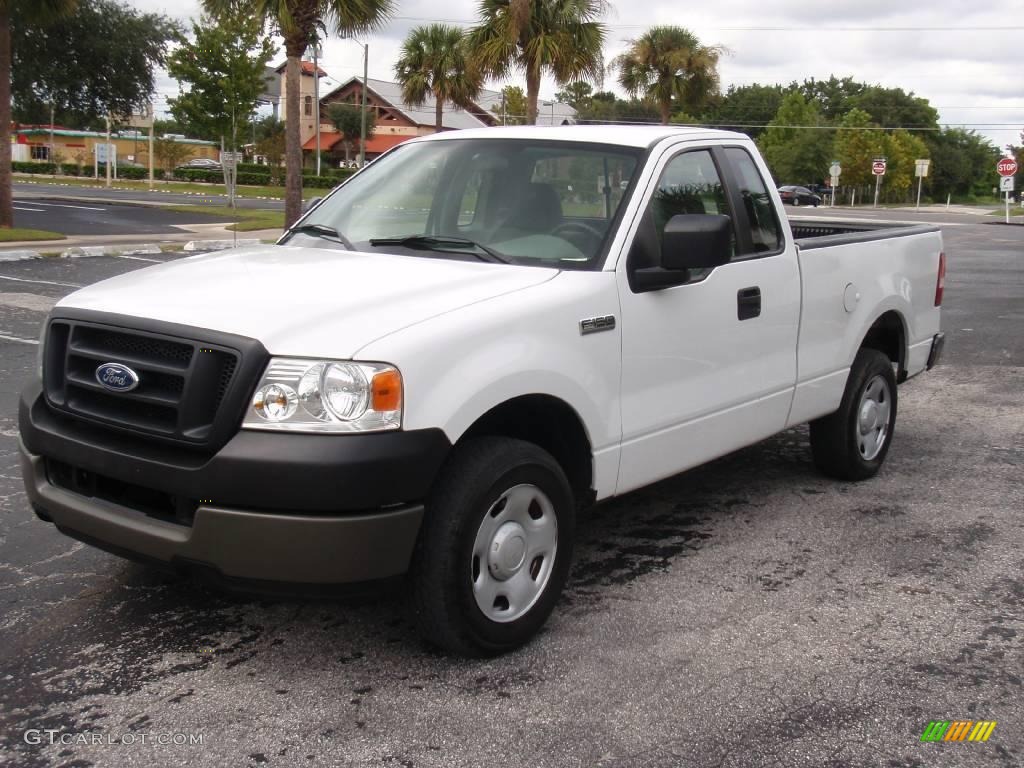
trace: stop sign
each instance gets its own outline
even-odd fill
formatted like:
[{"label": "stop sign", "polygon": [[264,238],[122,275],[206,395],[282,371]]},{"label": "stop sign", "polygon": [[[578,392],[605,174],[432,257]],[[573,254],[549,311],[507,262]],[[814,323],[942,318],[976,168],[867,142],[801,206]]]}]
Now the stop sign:
[{"label": "stop sign", "polygon": [[1017,162],[1013,158],[1005,157],[998,161],[996,168],[998,175],[1005,177],[1012,177],[1017,172],[1018,166]]},{"label": "stop sign", "polygon": [[872,173],[877,176],[885,175],[886,171],[886,162],[883,160],[875,160],[872,165]]}]

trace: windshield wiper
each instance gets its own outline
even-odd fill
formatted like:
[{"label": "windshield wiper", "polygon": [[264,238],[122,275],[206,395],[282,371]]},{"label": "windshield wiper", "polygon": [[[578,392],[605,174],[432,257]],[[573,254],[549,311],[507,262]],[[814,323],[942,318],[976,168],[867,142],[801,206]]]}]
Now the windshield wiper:
[{"label": "windshield wiper", "polygon": [[500,253],[478,242],[462,237],[443,235],[439,236],[423,235],[412,235],[403,237],[385,238],[374,238],[369,241],[371,246],[397,245],[413,248],[418,248],[437,251],[460,252],[469,248],[476,249],[473,254],[482,260],[507,264],[511,263],[509,259]]},{"label": "windshield wiper", "polygon": [[352,243],[334,228],[327,225],[311,223],[300,225],[289,230],[288,234],[304,234],[317,236],[325,239],[334,241],[339,243],[349,250],[356,250]]}]

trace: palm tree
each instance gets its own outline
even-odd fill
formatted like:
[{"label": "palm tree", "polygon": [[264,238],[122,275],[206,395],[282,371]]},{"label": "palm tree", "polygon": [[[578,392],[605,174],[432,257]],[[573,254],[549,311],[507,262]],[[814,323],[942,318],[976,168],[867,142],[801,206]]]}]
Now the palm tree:
[{"label": "palm tree", "polygon": [[317,38],[319,32],[335,32],[342,36],[369,31],[380,27],[392,13],[394,0],[202,0],[204,7],[209,13],[229,18],[240,15],[260,18],[273,27],[283,38],[287,58],[286,71],[286,149],[285,226],[290,226],[301,216],[302,196],[302,152],[300,140],[300,62],[306,50]]},{"label": "palm tree", "polygon": [[505,78],[512,69],[522,70],[526,73],[527,91],[527,123],[536,124],[541,77],[545,71],[550,72],[560,85],[579,80],[600,80],[603,71],[602,50],[606,29],[598,20],[608,6],[605,0],[480,0],[479,9],[481,24],[470,31],[468,38],[473,57],[483,74],[495,78]]},{"label": "palm tree", "polygon": [[467,59],[464,37],[461,28],[440,24],[415,27],[405,39],[395,70],[398,81],[402,87],[403,101],[412,106],[422,106],[430,94],[435,98],[435,132],[441,132],[444,103],[449,102],[459,107],[468,108],[479,94],[482,84],[479,72]]},{"label": "palm tree", "polygon": [[12,160],[11,141],[11,67],[12,63],[11,34],[11,17],[16,15],[20,25],[41,26],[60,19],[74,12],[77,6],[77,0],[0,0],[0,227],[13,228]]},{"label": "palm tree", "polygon": [[610,68],[619,70],[619,84],[633,97],[644,96],[658,103],[663,125],[670,121],[674,103],[696,113],[710,97],[718,91],[719,81],[717,66],[720,56],[727,51],[721,46],[706,46],[689,30],[676,26],[654,26],[639,38],[629,41],[629,48],[613,61]]}]

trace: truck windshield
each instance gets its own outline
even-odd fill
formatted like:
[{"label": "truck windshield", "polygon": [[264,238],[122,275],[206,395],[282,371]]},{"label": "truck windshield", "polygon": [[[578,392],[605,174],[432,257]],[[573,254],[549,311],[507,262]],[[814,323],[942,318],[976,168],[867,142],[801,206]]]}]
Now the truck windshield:
[{"label": "truck windshield", "polygon": [[[599,269],[606,241],[638,166],[641,150],[625,147],[538,140],[474,139],[449,139],[409,144],[376,161],[324,201],[282,242],[331,247],[405,254],[584,269]],[[336,232],[336,237],[320,238],[319,231]]]}]

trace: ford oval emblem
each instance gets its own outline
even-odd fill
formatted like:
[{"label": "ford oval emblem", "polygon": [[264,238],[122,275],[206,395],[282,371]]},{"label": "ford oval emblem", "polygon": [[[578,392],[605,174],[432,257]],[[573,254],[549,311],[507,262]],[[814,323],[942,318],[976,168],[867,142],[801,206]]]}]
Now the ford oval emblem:
[{"label": "ford oval emblem", "polygon": [[139,376],[130,368],[119,363],[109,362],[101,364],[95,371],[95,379],[105,388],[114,392],[123,393],[131,391],[139,385]]}]

